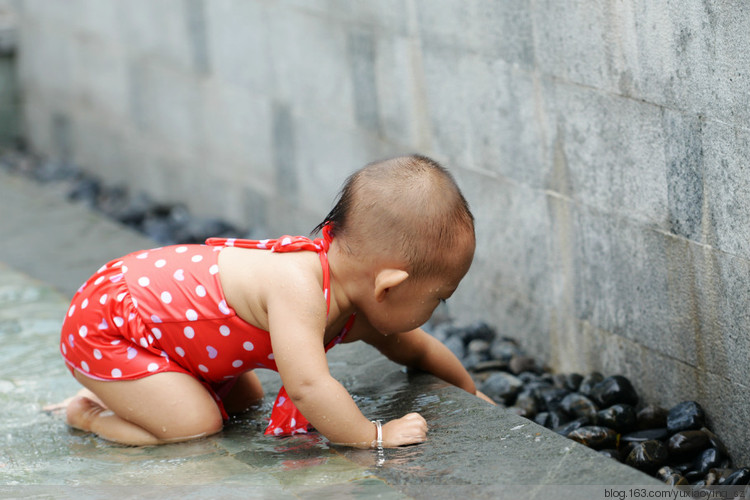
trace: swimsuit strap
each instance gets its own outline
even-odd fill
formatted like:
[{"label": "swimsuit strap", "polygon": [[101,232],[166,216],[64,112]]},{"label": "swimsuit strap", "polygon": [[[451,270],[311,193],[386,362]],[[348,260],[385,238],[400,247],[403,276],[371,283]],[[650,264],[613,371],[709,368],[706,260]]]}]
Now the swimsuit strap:
[{"label": "swimsuit strap", "polygon": [[333,238],[330,224],[325,224],[322,230],[323,237],[312,240],[303,236],[293,236],[285,235],[276,239],[255,240],[231,238],[208,238],[204,244],[211,246],[236,247],[254,249],[265,249],[276,252],[313,251],[318,253],[323,273],[323,288],[327,306],[327,313],[330,313],[330,273],[327,253]]}]

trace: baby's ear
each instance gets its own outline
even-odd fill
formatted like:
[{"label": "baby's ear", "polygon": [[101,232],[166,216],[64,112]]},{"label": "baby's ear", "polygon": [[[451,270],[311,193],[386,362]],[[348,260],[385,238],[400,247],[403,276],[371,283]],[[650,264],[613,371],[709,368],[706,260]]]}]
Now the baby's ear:
[{"label": "baby's ear", "polygon": [[375,276],[375,297],[377,302],[382,302],[386,297],[389,290],[404,282],[410,275],[405,271],[400,269],[392,269],[383,269]]}]

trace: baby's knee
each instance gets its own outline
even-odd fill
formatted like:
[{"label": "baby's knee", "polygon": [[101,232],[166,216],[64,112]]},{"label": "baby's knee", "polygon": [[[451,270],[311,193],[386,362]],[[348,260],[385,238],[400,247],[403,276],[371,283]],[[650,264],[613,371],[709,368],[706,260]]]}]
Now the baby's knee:
[{"label": "baby's knee", "polygon": [[196,412],[187,412],[175,422],[162,424],[159,429],[155,429],[152,431],[156,437],[165,442],[171,442],[182,441],[204,437],[212,435],[221,431],[223,427],[223,419],[217,407],[216,411]]}]

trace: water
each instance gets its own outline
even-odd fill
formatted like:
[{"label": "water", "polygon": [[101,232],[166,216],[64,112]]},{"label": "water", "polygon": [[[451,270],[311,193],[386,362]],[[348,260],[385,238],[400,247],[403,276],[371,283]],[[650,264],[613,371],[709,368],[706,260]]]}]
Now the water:
[{"label": "water", "polygon": [[[36,282],[5,267],[0,267],[0,402],[3,409],[0,425],[0,486],[63,485],[70,487],[90,485],[209,485],[270,487],[274,492],[337,486],[349,491],[360,489],[394,493],[368,470],[376,459],[376,451],[366,451],[355,460],[350,459],[317,434],[278,439],[263,436],[266,418],[270,413],[273,397],[279,385],[278,376],[269,372],[262,374],[268,394],[262,406],[232,420],[220,434],[199,441],[146,448],[124,447],[106,442],[90,434],[71,429],[65,424],[62,413],[51,414],[41,411],[43,407],[75,393],[80,388],[66,368],[58,351],[59,328],[67,308],[67,300],[42,283]],[[360,397],[380,409],[388,402]]]}]

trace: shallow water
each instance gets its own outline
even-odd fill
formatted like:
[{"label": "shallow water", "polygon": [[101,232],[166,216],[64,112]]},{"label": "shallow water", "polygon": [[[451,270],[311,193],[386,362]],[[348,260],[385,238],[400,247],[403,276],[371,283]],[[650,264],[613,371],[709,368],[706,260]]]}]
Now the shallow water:
[{"label": "shallow water", "polygon": [[[58,351],[59,329],[69,301],[46,286],[0,265],[0,404],[3,409],[0,425],[0,487],[23,486],[14,490],[20,497],[30,494],[59,494],[62,490],[48,489],[49,485],[63,485],[72,497],[76,486],[104,488],[109,485],[212,485],[212,497],[222,491],[222,496],[239,487],[255,496],[297,494],[310,491],[333,491],[351,496],[376,494],[380,496],[397,498],[402,496],[371,473],[378,463],[378,452],[369,450],[354,454],[331,446],[317,433],[280,439],[263,436],[263,432],[279,382],[277,375],[270,372],[261,373],[267,395],[262,406],[230,421],[221,433],[203,440],[148,448],[125,447],[111,444],[92,435],[68,428],[61,412],[51,414],[41,411],[43,407],[75,393],[80,388],[66,368]],[[390,402],[398,393],[398,384],[404,385],[404,376],[400,380],[382,381],[376,386],[395,389],[393,393],[378,397],[361,390],[356,400],[370,413],[384,419],[391,419]],[[347,372],[347,363],[343,360],[332,362],[332,369]],[[11,490],[0,490],[4,498]],[[409,456],[408,449],[400,459]],[[176,497],[179,490],[170,490]]]}]

